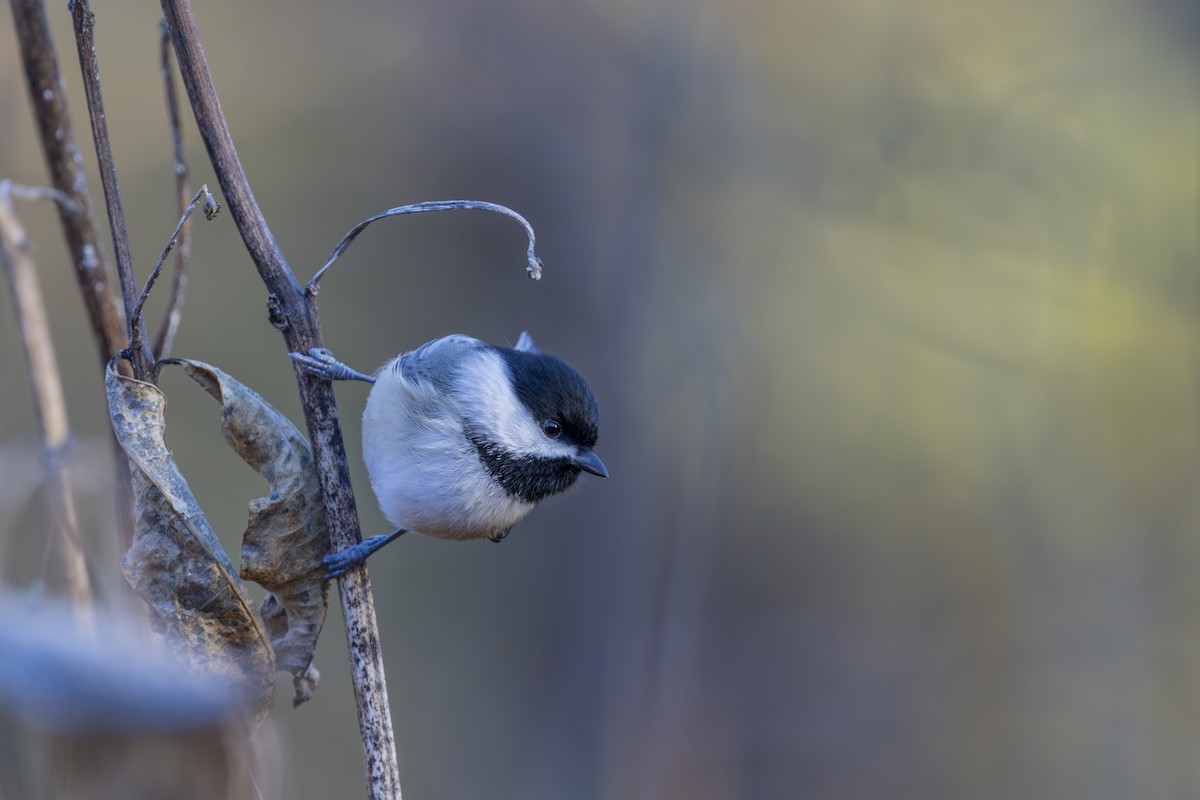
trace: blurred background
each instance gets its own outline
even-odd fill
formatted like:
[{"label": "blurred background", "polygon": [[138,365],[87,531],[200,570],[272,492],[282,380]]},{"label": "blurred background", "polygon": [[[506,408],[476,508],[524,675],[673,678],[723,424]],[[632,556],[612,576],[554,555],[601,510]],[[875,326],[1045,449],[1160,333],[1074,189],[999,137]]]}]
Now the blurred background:
[{"label": "blurred background", "polygon": [[[524,278],[524,236],[512,221],[472,211],[404,218],[373,225],[323,282],[319,303],[328,346],[360,370],[450,331],[510,344],[524,328],[587,376],[602,405],[600,453],[612,474],[545,503],[500,546],[403,539],[371,560],[405,795],[417,798],[1200,797],[1200,371],[1200,10],[1193,0],[737,2],[460,2],[212,3],[195,8],[222,101],[256,194],[294,270],[306,280],[350,225],[389,206],[460,196],[510,204],[534,223],[547,274],[539,284]],[[170,149],[157,66],[157,7],[108,2],[96,8],[98,53],[138,273],[144,277],[175,225]],[[228,215],[194,224],[191,281],[175,353],[219,365],[300,421],[296,390],[281,338],[266,322],[263,289]],[[107,598],[119,589],[104,403],[93,346],[52,208],[25,203],[20,212],[35,241],[69,398],[94,578]],[[360,793],[363,765],[336,597],[316,661],[324,676],[314,702],[292,712],[283,675],[274,721],[284,749],[283,797],[322,798]],[[20,589],[40,575],[46,527],[28,391],[7,298],[0,313],[0,578]],[[183,376],[167,372],[168,442],[231,553],[264,482],[223,445],[216,406]],[[46,184],[7,10],[0,17],[0,178]],[[386,531],[360,461],[359,418],[367,387],[337,389],[365,534]],[[94,164],[67,9],[50,7],[82,150]],[[193,185],[216,182],[189,126]]]}]

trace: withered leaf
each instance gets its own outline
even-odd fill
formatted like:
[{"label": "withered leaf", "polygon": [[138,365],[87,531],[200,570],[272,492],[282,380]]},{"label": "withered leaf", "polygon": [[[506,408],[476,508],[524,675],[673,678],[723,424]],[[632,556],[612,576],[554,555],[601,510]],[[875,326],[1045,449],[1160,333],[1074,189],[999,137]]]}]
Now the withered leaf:
[{"label": "withered leaf", "polygon": [[268,636],[221,545],[165,445],[165,397],[156,386],[118,374],[115,359],[106,366],[105,385],[114,432],[130,461],[137,517],[132,547],[122,560],[125,577],[151,609],[153,623],[162,631],[173,652],[188,666],[224,677],[250,694],[254,725],[269,713],[274,697],[275,660]]},{"label": "withered leaf", "polygon": [[293,706],[310,700],[320,674],[312,663],[314,650],[327,612],[327,584],[323,578],[322,559],[328,548],[326,519],[309,441],[292,423],[257,394],[216,367],[195,360],[169,359],[163,363],[176,363],[222,405],[222,429],[228,444],[269,482],[270,494],[252,501],[242,547],[241,578],[254,581],[269,591],[258,611],[270,635],[279,669],[290,671],[294,677]]}]

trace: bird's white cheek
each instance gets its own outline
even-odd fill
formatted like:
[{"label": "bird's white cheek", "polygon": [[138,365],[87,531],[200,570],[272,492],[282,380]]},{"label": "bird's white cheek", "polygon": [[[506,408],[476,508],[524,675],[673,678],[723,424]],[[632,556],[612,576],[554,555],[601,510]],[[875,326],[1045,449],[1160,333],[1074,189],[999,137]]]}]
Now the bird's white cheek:
[{"label": "bird's white cheek", "polygon": [[547,439],[541,429],[541,421],[534,421],[513,390],[501,357],[494,352],[484,352],[463,366],[459,376],[457,394],[463,407],[464,416],[505,450],[516,453],[540,452]]}]

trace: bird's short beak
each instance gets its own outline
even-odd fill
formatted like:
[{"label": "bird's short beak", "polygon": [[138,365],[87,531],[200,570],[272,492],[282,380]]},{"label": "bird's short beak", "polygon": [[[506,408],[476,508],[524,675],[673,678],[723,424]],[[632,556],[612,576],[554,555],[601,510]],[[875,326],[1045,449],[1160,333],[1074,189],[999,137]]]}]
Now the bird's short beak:
[{"label": "bird's short beak", "polygon": [[607,478],[608,472],[605,466],[598,456],[592,450],[588,449],[582,451],[573,459],[573,463],[582,470],[600,477]]}]

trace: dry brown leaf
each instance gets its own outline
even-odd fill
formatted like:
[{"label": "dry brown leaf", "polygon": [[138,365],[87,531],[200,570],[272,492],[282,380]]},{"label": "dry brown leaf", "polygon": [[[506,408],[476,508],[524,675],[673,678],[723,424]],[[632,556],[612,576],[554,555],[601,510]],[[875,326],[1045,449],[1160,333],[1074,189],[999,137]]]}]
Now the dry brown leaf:
[{"label": "dry brown leaf", "polygon": [[225,677],[249,693],[254,725],[261,721],[270,710],[274,696],[275,659],[270,640],[229,559],[165,446],[165,397],[156,386],[119,375],[114,358],[106,369],[105,384],[114,432],[130,460],[137,518],[132,547],[123,559],[123,571],[133,587],[151,608],[152,618],[174,652],[186,665]]},{"label": "dry brown leaf", "polygon": [[310,699],[320,675],[312,663],[313,652],[326,615],[328,584],[324,581],[322,560],[328,549],[326,520],[309,441],[293,424],[257,394],[216,367],[195,360],[171,359],[162,362],[178,364],[222,405],[222,427],[227,443],[269,482],[270,494],[252,501],[242,547],[241,578],[254,581],[269,591],[258,611],[271,637],[278,669],[291,671],[294,677],[294,707]]}]

